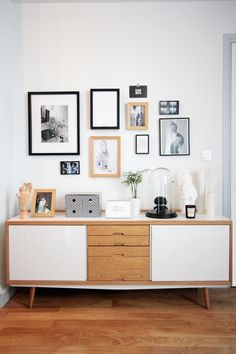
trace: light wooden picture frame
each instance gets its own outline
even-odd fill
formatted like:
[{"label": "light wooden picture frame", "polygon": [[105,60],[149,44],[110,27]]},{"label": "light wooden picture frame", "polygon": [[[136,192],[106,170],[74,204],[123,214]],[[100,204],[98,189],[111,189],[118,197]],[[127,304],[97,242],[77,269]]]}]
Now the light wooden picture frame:
[{"label": "light wooden picture frame", "polygon": [[31,212],[31,216],[36,217],[49,217],[54,216],[55,212],[55,203],[56,189],[34,189],[33,192],[32,205]]},{"label": "light wooden picture frame", "polygon": [[89,138],[90,156],[90,177],[120,177],[120,136],[93,136]]},{"label": "light wooden picture frame", "polygon": [[130,102],[128,103],[127,104],[127,129],[130,130],[147,130],[148,128],[148,102]]}]

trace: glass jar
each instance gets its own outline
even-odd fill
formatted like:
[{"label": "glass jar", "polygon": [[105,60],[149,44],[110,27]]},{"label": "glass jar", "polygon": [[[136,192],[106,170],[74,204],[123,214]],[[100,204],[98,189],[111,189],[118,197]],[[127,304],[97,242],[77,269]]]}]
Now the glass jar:
[{"label": "glass jar", "polygon": [[151,172],[149,179],[148,205],[148,211],[146,214],[147,217],[156,218],[173,218],[177,216],[175,209],[175,186],[174,175],[169,169],[160,167],[156,169]]}]

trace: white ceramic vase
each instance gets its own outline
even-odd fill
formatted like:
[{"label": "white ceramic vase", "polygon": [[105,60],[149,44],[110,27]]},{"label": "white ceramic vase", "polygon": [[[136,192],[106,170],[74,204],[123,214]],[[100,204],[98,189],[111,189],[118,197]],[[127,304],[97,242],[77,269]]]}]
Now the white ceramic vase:
[{"label": "white ceramic vase", "polygon": [[139,216],[141,207],[141,198],[132,198],[131,201],[131,207],[132,213],[132,217],[136,217]]}]

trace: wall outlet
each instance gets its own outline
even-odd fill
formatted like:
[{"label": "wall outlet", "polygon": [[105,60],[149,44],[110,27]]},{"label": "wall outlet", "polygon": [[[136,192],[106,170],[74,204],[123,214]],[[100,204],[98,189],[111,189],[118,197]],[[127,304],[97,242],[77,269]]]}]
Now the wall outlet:
[{"label": "wall outlet", "polygon": [[202,151],[201,154],[201,159],[204,161],[211,161],[212,159],[212,152],[210,151]]}]

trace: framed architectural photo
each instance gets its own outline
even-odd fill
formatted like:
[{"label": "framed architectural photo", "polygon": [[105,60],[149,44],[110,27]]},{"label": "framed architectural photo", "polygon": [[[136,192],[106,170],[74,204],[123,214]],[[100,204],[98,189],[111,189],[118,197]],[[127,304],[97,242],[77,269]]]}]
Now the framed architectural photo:
[{"label": "framed architectural photo", "polygon": [[120,136],[95,136],[90,138],[90,177],[120,177]]},{"label": "framed architectural photo", "polygon": [[137,85],[135,86],[129,86],[129,97],[132,98],[147,98],[147,86],[141,85]]},{"label": "framed architectural photo", "polygon": [[29,155],[78,155],[80,151],[79,150],[79,92],[28,92],[28,111],[29,143]]},{"label": "framed architectural photo", "polygon": [[160,118],[159,123],[159,131],[160,153],[161,156],[173,156],[190,155],[190,135],[189,118],[172,118],[174,119],[166,118]]},{"label": "framed architectural photo", "polygon": [[90,89],[90,125],[91,129],[120,129],[120,89]]},{"label": "framed architectural photo", "polygon": [[79,175],[80,173],[80,162],[78,161],[61,161],[60,164],[60,169],[61,175]]},{"label": "framed architectural photo", "polygon": [[127,104],[127,129],[130,130],[147,130],[148,128],[148,103],[146,102],[132,102],[128,103]]},{"label": "framed architectural photo", "polygon": [[149,154],[149,135],[147,134],[141,134],[139,135],[135,135],[135,153],[138,154]]},{"label": "framed architectural photo", "polygon": [[35,217],[49,217],[54,216],[55,210],[55,200],[56,190],[54,189],[35,189],[33,192],[32,206],[31,211],[31,215]]},{"label": "framed architectural photo", "polygon": [[171,100],[167,100],[169,101],[160,101],[159,104],[159,114],[162,115],[178,115],[179,113],[179,101]]}]

